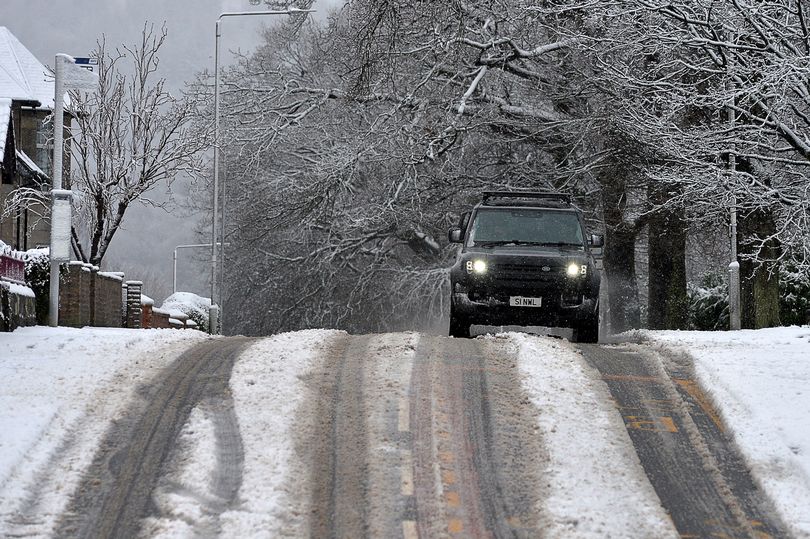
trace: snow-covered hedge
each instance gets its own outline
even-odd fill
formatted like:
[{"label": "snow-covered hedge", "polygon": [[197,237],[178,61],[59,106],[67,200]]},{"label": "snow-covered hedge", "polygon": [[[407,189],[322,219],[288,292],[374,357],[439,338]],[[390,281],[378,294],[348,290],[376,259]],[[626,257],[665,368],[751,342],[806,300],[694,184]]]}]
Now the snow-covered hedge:
[{"label": "snow-covered hedge", "polygon": [[197,329],[208,332],[208,327],[209,311],[211,304],[211,299],[187,292],[175,292],[166,299],[158,310],[162,311],[171,312],[179,311],[183,313],[196,323]]},{"label": "snow-covered hedge", "polygon": [[729,325],[728,286],[721,276],[714,274],[706,274],[699,284],[689,283],[687,287],[687,294],[689,302],[689,329],[698,330],[727,330]]},{"label": "snow-covered hedge", "polygon": [[780,272],[780,320],[782,324],[786,326],[807,324],[810,313],[810,276],[805,273],[801,273],[793,270],[790,266],[782,268]]}]

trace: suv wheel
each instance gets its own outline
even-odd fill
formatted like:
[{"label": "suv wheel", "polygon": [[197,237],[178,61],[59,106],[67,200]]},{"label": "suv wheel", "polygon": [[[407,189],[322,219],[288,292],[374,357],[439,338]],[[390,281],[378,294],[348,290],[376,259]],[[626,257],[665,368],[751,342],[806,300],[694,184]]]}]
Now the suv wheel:
[{"label": "suv wheel", "polygon": [[575,325],[573,329],[573,341],[579,343],[598,343],[599,321],[598,316],[593,316]]},{"label": "suv wheel", "polygon": [[466,318],[456,315],[451,308],[450,321],[449,336],[459,338],[470,338],[470,323]]}]

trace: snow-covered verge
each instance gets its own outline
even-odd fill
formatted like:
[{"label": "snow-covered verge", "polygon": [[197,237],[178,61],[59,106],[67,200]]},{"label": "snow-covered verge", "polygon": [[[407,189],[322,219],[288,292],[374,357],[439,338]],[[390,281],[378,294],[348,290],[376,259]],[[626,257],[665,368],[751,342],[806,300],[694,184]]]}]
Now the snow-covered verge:
[{"label": "snow-covered verge", "polygon": [[[48,535],[84,470],[89,465],[101,438],[112,421],[121,416],[138,385],[147,381],[194,343],[209,337],[197,331],[27,327],[8,333],[0,333],[0,536],[28,535],[39,536]],[[35,520],[27,521],[21,518],[24,513],[37,515]]]},{"label": "snow-covered verge", "polygon": [[524,389],[538,412],[538,422],[550,459],[549,467],[541,474],[548,482],[548,497],[545,502],[545,510],[551,521],[546,533],[550,537],[605,538],[612,537],[635,538],[661,538],[678,536],[638,460],[621,418],[613,406],[606,388],[578,351],[566,341],[509,332],[507,337],[516,345],[519,369],[523,375]]},{"label": "snow-covered verge", "polygon": [[774,501],[786,524],[797,537],[810,537],[810,397],[810,327],[788,327],[728,332],[665,331],[645,331],[633,333],[672,349],[684,351],[694,358],[696,374],[702,386],[711,396],[723,419],[746,458],[755,478]]}]

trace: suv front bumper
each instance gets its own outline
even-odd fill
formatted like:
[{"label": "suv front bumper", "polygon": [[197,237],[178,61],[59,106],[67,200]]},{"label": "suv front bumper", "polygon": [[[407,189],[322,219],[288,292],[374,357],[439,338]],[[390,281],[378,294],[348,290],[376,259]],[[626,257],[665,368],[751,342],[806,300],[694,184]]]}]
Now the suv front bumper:
[{"label": "suv front bumper", "polygon": [[523,325],[566,326],[591,319],[598,314],[598,298],[589,298],[581,294],[576,298],[558,293],[547,293],[543,295],[540,307],[518,307],[509,305],[509,296],[477,296],[472,300],[467,292],[453,292],[451,302],[454,316],[465,318],[470,324],[493,325]]}]

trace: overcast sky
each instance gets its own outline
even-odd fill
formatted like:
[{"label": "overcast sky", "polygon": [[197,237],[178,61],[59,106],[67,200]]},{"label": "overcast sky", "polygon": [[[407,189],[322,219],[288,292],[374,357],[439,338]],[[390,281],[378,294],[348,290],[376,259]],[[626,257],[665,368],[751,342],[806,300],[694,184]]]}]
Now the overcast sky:
[{"label": "overcast sky", "polygon": [[[104,35],[109,46],[139,43],[142,28],[146,20],[160,26],[165,20],[168,35],[160,55],[161,61],[159,75],[166,79],[172,89],[178,90],[197,73],[206,69],[213,71],[215,22],[220,13],[227,11],[258,11],[266,6],[253,6],[247,0],[0,0],[0,25],[5,26],[44,64],[52,66],[55,54],[66,53],[75,56],[88,56],[95,48],[97,39]],[[127,278],[147,281],[147,291],[159,302],[163,299],[162,291],[171,290],[172,268],[172,253],[176,245],[210,241],[210,236],[201,238],[194,234],[196,219],[167,214],[161,210],[136,207],[125,219],[123,229],[115,236],[108,255],[106,269],[129,271]],[[221,44],[223,61],[227,61],[229,50],[251,51],[259,42],[259,30],[273,17],[244,17],[225,19],[222,24]],[[192,264],[188,257],[191,251],[181,251],[178,267],[180,289],[208,295],[206,284],[192,282],[186,271]],[[341,4],[343,0],[315,0],[319,19],[330,9]],[[149,281],[166,283],[162,290],[148,290]]]}]

